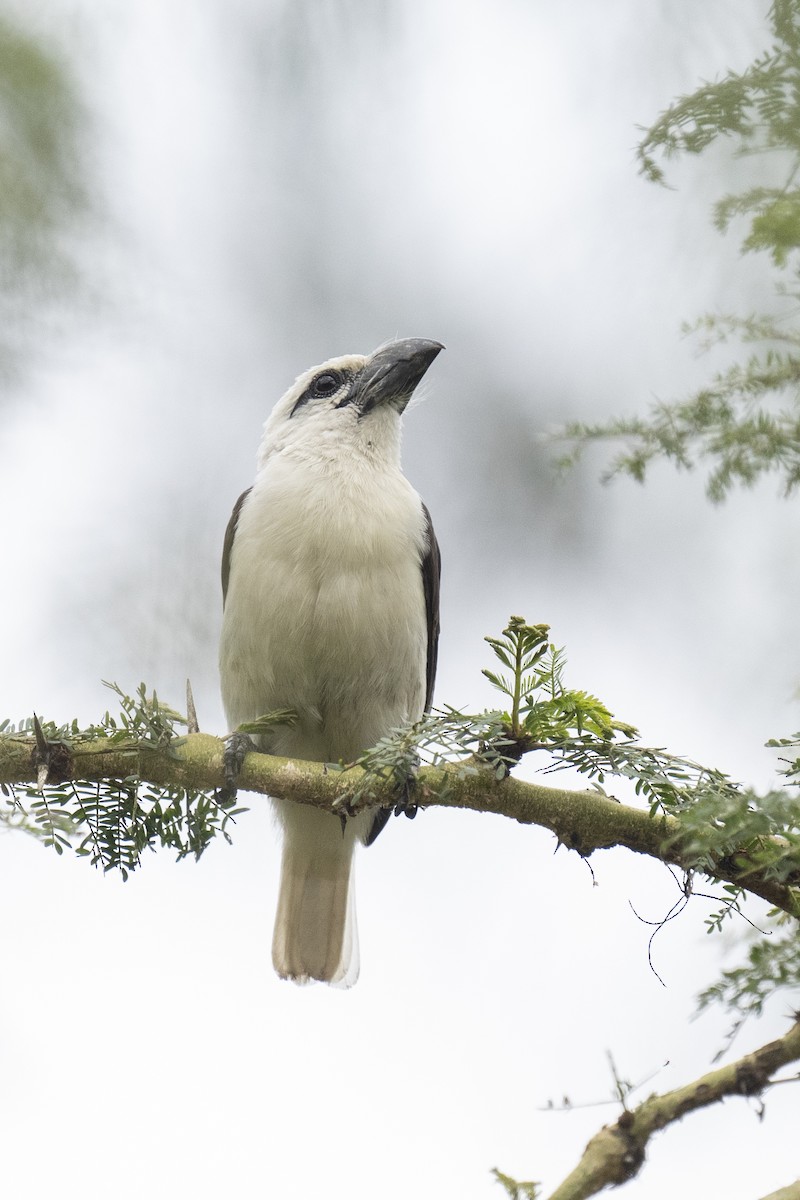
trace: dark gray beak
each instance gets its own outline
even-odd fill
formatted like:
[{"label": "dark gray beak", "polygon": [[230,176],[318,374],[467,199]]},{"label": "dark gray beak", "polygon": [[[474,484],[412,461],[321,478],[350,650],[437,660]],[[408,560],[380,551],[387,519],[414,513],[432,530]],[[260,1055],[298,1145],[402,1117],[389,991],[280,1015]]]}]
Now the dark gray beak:
[{"label": "dark gray beak", "polygon": [[379,405],[388,404],[402,413],[421,379],[443,347],[441,343],[424,339],[411,338],[393,342],[382,347],[371,356],[362,371],[354,399],[362,415]]}]

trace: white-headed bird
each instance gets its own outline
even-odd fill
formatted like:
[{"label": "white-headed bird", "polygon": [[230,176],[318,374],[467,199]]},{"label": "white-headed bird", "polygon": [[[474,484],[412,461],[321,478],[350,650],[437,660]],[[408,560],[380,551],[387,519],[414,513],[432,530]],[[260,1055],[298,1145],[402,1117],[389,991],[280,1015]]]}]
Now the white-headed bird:
[{"label": "white-headed bird", "polygon": [[[371,355],[335,358],[302,374],[277,404],[265,424],[254,483],[237,501],[226,533],[222,569],[224,612],[220,649],[221,689],[230,728],[278,709],[294,710],[296,721],[258,739],[264,751],[305,760],[350,762],[399,725],[418,719],[432,702],[438,642],[440,557],[428,510],[402,473],[400,463],[400,418],[415,388],[443,346],[434,340],[406,339],[384,345]],[[347,819],[293,801],[274,801],[284,833],[281,878],[272,952],[277,974],[299,982],[317,980],[349,986],[357,979],[359,964],[352,870],[355,840],[371,843],[386,823],[388,810],[375,810]]]}]

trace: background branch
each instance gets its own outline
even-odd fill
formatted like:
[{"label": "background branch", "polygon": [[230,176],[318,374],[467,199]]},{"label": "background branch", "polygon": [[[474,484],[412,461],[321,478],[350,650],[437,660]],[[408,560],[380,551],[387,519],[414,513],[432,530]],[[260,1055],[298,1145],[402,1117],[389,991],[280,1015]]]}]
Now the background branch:
[{"label": "background branch", "polygon": [[800,1180],[797,1181],[762,1198],[762,1200],[800,1200]]},{"label": "background branch", "polygon": [[[608,1187],[626,1182],[638,1174],[645,1160],[646,1147],[652,1135],[691,1112],[718,1102],[728,1096],[758,1096],[769,1086],[776,1071],[785,1065],[800,1058],[800,1019],[784,1036],[726,1066],[713,1071],[685,1086],[659,1096],[652,1096],[633,1110],[625,1110],[614,1125],[603,1127],[590,1141],[578,1166],[551,1195],[549,1200],[585,1200]],[[800,1193],[796,1184],[764,1200],[797,1200]]]}]

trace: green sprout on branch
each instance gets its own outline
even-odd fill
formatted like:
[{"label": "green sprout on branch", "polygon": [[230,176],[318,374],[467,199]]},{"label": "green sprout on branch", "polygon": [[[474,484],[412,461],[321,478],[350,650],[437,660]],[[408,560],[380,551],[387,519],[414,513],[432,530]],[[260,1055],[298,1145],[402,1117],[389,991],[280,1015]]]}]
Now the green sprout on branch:
[{"label": "green sprout on branch", "polygon": [[573,737],[609,742],[619,735],[631,739],[638,733],[632,725],[616,720],[601,701],[584,691],[568,690],[562,681],[566,660],[565,652],[548,641],[549,625],[528,625],[522,617],[512,616],[501,637],[485,637],[499,661],[510,672],[510,676],[485,669],[483,675],[511,701],[510,711],[502,713],[502,721],[518,758],[531,750],[544,748]]}]

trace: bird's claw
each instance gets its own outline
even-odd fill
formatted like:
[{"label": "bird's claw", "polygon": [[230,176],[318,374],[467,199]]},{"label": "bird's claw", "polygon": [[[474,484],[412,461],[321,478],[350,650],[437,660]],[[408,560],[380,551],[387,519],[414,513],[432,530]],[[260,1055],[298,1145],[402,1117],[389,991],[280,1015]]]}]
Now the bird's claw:
[{"label": "bird's claw", "polygon": [[365,839],[365,846],[371,846],[387,824],[392,814],[396,816],[403,814],[410,819],[414,819],[418,810],[418,805],[413,799],[416,789],[416,772],[412,769],[405,777],[396,790],[395,804],[373,810],[373,817],[370,829]]},{"label": "bird's claw", "polygon": [[343,823],[349,818],[355,816],[356,811],[352,804],[352,796],[348,793],[343,793],[332,800],[332,807],[335,814],[339,816]]},{"label": "bird's claw", "polygon": [[234,799],[236,795],[238,778],[247,754],[257,749],[251,737],[246,733],[234,732],[225,739],[225,747],[223,755],[223,768],[225,780],[225,785],[221,792],[222,799]]},{"label": "bird's claw", "polygon": [[393,810],[396,817],[402,814],[412,820],[418,812],[418,805],[413,799],[416,789],[416,773],[412,770],[406,776],[399,790],[398,797]]}]

